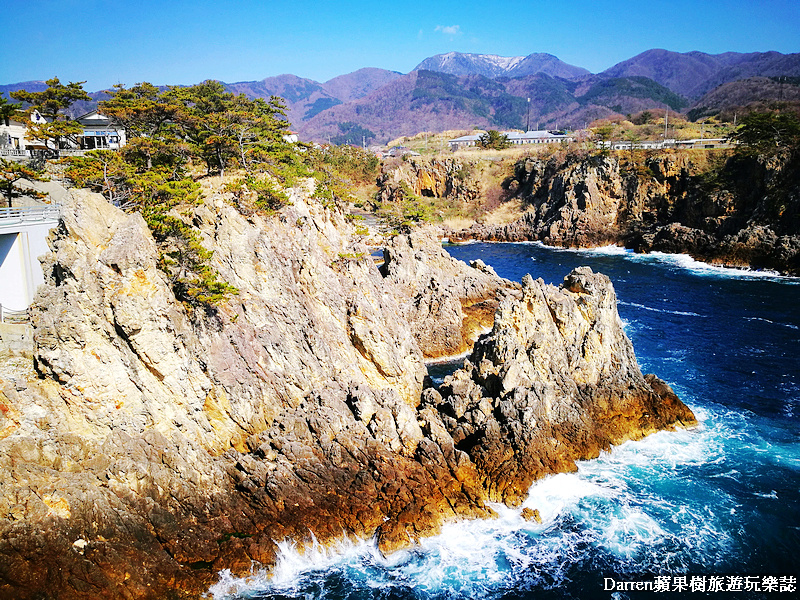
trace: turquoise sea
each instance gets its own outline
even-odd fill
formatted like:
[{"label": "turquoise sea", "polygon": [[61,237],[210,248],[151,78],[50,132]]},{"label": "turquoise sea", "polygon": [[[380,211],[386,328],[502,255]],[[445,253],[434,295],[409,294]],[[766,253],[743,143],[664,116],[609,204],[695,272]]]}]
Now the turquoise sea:
[{"label": "turquoise sea", "polygon": [[[610,276],[618,295],[619,311],[644,372],[653,372],[669,382],[702,423],[692,431],[660,432],[638,442],[629,442],[594,460],[581,463],[577,473],[552,476],[534,484],[524,505],[540,509],[542,525],[522,520],[519,510],[496,506],[500,519],[449,524],[440,536],[424,540],[420,547],[383,558],[369,541],[344,541],[334,550],[315,548],[301,556],[290,542],[284,543],[275,576],[259,574],[241,581],[224,572],[208,595],[217,599],[459,599],[797,598],[800,544],[800,279],[707,266],[682,255],[636,255],[615,247],[590,251],[560,250],[533,244],[471,244],[446,247],[454,257],[465,260],[482,259],[502,276],[519,281],[527,272],[557,285],[573,267],[587,265]],[[618,582],[648,582],[663,591],[621,589]],[[446,363],[429,366],[432,378],[439,379],[459,365]]]}]

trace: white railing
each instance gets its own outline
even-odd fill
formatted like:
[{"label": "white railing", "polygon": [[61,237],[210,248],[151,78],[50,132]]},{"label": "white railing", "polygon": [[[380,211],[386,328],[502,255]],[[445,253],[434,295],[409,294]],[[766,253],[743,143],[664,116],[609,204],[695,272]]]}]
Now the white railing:
[{"label": "white railing", "polygon": [[0,150],[0,156],[26,157],[27,155],[26,151],[21,149],[5,147],[1,147]]},{"label": "white railing", "polygon": [[73,156],[84,156],[88,150],[80,149],[58,149],[58,154],[61,158]]},{"label": "white railing", "polygon": [[27,310],[12,310],[0,304],[0,323],[22,323],[28,321],[29,315]]},{"label": "white railing", "polygon": [[59,204],[50,204],[52,205],[24,207],[6,207],[0,208],[0,223],[5,224],[11,222],[37,222],[58,220],[61,207]]}]

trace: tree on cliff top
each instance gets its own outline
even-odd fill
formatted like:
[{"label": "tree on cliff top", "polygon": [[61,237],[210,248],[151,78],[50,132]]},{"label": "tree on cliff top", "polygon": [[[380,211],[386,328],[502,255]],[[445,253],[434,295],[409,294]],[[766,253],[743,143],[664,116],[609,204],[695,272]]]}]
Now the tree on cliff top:
[{"label": "tree on cliff top", "polygon": [[611,144],[609,143],[614,133],[615,128],[613,124],[608,122],[605,122],[600,124],[592,129],[595,138],[599,141],[599,145],[603,153],[607,154]]},{"label": "tree on cliff top", "polygon": [[32,122],[28,125],[29,137],[43,141],[47,147],[52,142],[54,151],[59,148],[63,139],[81,134],[83,129],[80,124],[67,118],[66,111],[77,100],[92,100],[82,87],[85,82],[70,82],[67,86],[63,84],[55,77],[45,82],[48,86],[45,90],[38,92],[30,92],[23,89],[9,93],[11,97],[29,104],[27,111],[28,115],[32,115],[36,111],[43,118]]},{"label": "tree on cliff top", "polygon": [[114,150],[100,149],[88,151],[84,156],[69,157],[65,174],[77,187],[89,189],[102,195],[115,206],[122,208],[127,208],[133,194],[132,187],[135,170],[133,166],[125,160],[122,154]]},{"label": "tree on cliff top", "polygon": [[6,199],[7,207],[12,207],[13,198],[23,195],[39,198],[43,198],[47,196],[26,186],[21,188],[18,184],[19,180],[36,181],[48,181],[46,176],[21,163],[5,159],[0,159],[0,191]]},{"label": "tree on cliff top", "polygon": [[[200,201],[200,185],[186,175],[186,166],[192,158],[204,161],[209,173],[216,171],[222,176],[230,166],[238,164],[249,172],[256,167],[282,173],[297,160],[297,150],[284,139],[288,126],[281,101],[277,98],[252,100],[226,92],[220,82],[208,81],[194,86],[162,90],[148,83],[141,83],[129,89],[121,85],[115,86],[109,99],[100,103],[100,110],[126,128],[130,138],[122,152],[96,151],[70,158],[66,174],[76,184],[102,193],[110,201],[126,209],[140,211],[159,247],[159,267],[169,278],[175,295],[192,315],[211,313],[216,305],[237,291],[221,279],[211,264],[211,252],[202,247],[202,238],[183,210]],[[287,202],[280,192],[264,186],[259,187],[252,178],[249,184],[257,194],[257,206]]]},{"label": "tree on cliff top", "polygon": [[4,124],[5,126],[9,126],[11,118],[15,116],[19,112],[20,104],[10,103],[4,96],[0,96],[0,124]]},{"label": "tree on cliff top", "polygon": [[122,152],[126,160],[139,170],[149,170],[155,168],[168,168],[173,171],[175,177],[182,175],[182,168],[188,160],[189,156],[188,148],[180,137],[179,123],[183,106],[166,92],[147,82],[142,82],[128,89],[119,84],[109,91],[112,98],[99,102],[99,108],[102,113],[121,125],[126,131],[128,141]]},{"label": "tree on cliff top", "polygon": [[800,144],[800,118],[795,112],[753,112],[742,119],[741,125],[732,137],[744,146],[755,151],[768,153],[773,152],[781,148],[797,148]]},{"label": "tree on cliff top", "polygon": [[77,100],[92,100],[82,87],[85,82],[71,82],[66,85],[61,83],[57,76],[45,82],[48,86],[45,90],[38,92],[30,92],[23,89],[9,93],[11,97],[31,105],[31,109],[36,109],[45,119],[54,120],[65,117],[63,113]]},{"label": "tree on cliff top", "polygon": [[288,144],[283,137],[288,132],[288,123],[283,119],[284,107],[280,99],[273,97],[268,102],[262,99],[252,100],[243,95],[235,95],[226,91],[220,82],[210,80],[187,88],[174,88],[167,94],[183,105],[180,122],[182,130],[194,153],[206,163],[209,172],[216,170],[223,177],[226,167],[237,163],[249,172],[256,163],[282,162],[286,157]]},{"label": "tree on cliff top", "polygon": [[511,143],[506,135],[503,134],[496,130],[490,130],[478,137],[478,145],[485,149],[494,149],[498,150],[510,147]]}]

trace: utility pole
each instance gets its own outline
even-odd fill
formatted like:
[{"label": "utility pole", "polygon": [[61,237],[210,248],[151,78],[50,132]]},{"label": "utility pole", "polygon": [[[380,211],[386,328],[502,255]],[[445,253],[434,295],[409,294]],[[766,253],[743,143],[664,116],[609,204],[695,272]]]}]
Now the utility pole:
[{"label": "utility pole", "polygon": [[531,130],[530,129],[530,97],[528,97],[527,100],[527,119],[526,132]]}]

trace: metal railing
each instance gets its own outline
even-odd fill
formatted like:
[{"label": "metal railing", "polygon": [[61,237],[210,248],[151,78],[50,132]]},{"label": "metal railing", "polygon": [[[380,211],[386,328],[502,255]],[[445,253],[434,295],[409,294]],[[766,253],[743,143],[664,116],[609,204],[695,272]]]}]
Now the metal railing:
[{"label": "metal railing", "polygon": [[28,310],[12,310],[0,304],[0,323],[23,323],[29,320]]},{"label": "metal railing", "polygon": [[0,208],[0,224],[20,222],[37,222],[58,220],[60,214],[61,204],[51,204],[45,206],[15,207],[6,207]]},{"label": "metal railing", "polygon": [[28,153],[24,150],[15,148],[2,147],[0,150],[0,156],[26,157]]}]

